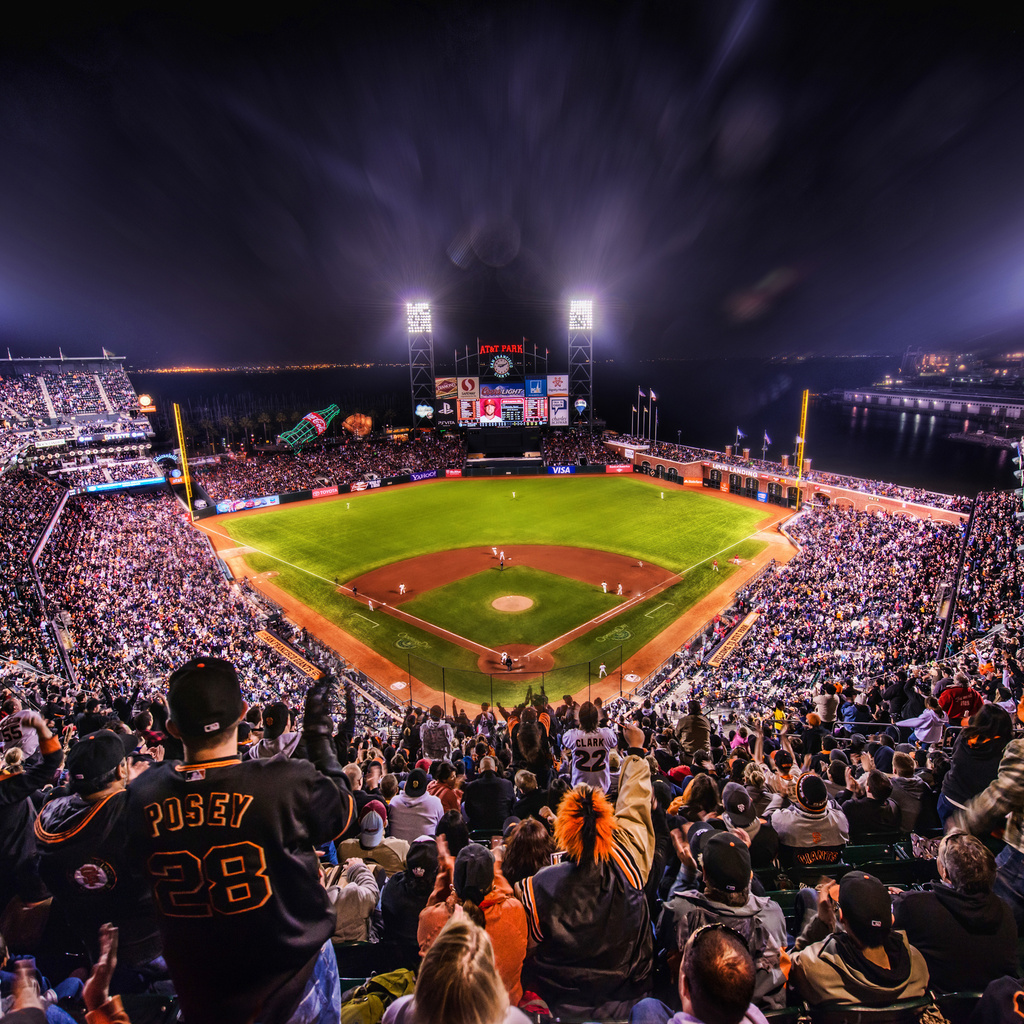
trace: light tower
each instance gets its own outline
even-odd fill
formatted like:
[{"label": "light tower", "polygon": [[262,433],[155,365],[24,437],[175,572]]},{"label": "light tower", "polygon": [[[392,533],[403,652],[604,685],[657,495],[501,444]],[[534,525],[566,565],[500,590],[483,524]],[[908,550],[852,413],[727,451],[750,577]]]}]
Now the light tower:
[{"label": "light tower", "polygon": [[569,388],[570,401],[575,418],[574,423],[585,421],[589,429],[593,428],[593,301],[588,299],[573,299],[570,304],[568,342]]},{"label": "light tower", "polygon": [[414,427],[426,418],[433,425],[433,419],[422,415],[416,410],[424,404],[429,404],[432,410],[435,391],[434,362],[431,312],[429,302],[408,302],[407,309],[411,404]]}]

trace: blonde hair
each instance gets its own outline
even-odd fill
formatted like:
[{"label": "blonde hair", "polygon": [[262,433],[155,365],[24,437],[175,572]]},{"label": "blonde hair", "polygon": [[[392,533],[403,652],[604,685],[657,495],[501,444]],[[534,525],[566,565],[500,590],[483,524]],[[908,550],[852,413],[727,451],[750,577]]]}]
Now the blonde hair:
[{"label": "blonde hair", "polygon": [[762,790],[768,780],[762,764],[755,762],[750,762],[745,767],[743,773],[743,783]]},{"label": "blonde hair", "polygon": [[441,931],[421,962],[414,998],[414,1017],[418,1024],[498,1024],[505,1018],[509,1005],[507,992],[495,965],[493,948],[486,931],[466,919],[452,918]]},{"label": "blonde hair", "polygon": [[22,749],[17,747],[12,747],[4,750],[3,763],[3,770],[12,774],[18,774],[23,772],[24,768],[24,753]]}]

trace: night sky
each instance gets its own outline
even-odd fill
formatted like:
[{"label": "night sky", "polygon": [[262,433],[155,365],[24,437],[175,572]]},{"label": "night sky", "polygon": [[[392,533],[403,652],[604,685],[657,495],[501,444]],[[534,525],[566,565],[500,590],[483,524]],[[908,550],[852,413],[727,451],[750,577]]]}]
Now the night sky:
[{"label": "night sky", "polygon": [[976,347],[1024,335],[1024,18],[1008,14],[1011,5],[754,0],[478,4],[349,2],[293,3],[230,20],[176,3],[100,9],[61,22],[43,9],[4,29],[0,52],[0,343],[18,355],[95,354],[102,344],[139,366],[269,361],[402,359],[405,344],[404,301],[421,296],[434,303],[435,342],[447,352],[476,338],[519,338],[564,348],[568,296],[594,296],[600,354],[645,356],[902,351],[907,345]]}]

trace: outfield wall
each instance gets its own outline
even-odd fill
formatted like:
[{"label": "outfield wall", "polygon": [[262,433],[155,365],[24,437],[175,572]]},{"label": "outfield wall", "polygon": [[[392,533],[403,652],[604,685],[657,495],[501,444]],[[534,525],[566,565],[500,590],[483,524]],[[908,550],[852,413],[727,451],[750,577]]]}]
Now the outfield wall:
[{"label": "outfield wall", "polygon": [[611,465],[517,467],[511,465],[502,472],[495,467],[467,467],[463,469],[432,470],[383,478],[371,482],[359,481],[277,494],[237,499],[227,499],[216,502],[215,506],[195,511],[195,519],[204,519],[221,514],[258,509],[318,498],[384,488],[400,484],[416,483],[429,480],[472,477],[558,475],[614,475],[637,472],[637,468],[630,463]]}]

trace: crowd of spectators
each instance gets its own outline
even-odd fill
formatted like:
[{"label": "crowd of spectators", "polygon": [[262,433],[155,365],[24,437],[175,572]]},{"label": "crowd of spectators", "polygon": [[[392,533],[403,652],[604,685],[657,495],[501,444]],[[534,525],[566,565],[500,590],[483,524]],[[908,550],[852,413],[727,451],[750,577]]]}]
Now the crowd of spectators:
[{"label": "crowd of spectators", "polygon": [[152,459],[140,459],[131,454],[121,458],[105,458],[69,465],[66,461],[59,470],[54,471],[49,475],[73,488],[83,487],[88,484],[99,484],[122,481],[162,478],[164,473]]},{"label": "crowd of spectators", "polygon": [[763,575],[741,595],[742,610],[759,613],[741,647],[717,669],[710,669],[698,685],[704,693],[719,694],[733,706],[770,707],[776,699],[827,675],[868,679],[905,665],[932,660],[937,649],[938,596],[955,567],[963,528],[937,522],[830,507],[808,509],[787,524],[787,530],[802,550],[789,562]]},{"label": "crowd of spectators", "polygon": [[618,453],[604,444],[602,438],[584,430],[573,429],[566,432],[550,432],[542,439],[542,454],[546,465],[603,465],[624,463],[628,461]]},{"label": "crowd of spectators", "polygon": [[[993,807],[1024,817],[1024,785],[1005,775],[1007,759],[1024,753],[1004,704],[1024,697],[1024,672],[1017,660],[1020,623],[1012,621],[995,652],[963,652],[947,677],[886,673],[885,686],[835,678],[789,698],[781,715],[715,714],[697,699],[602,703],[537,695],[513,708],[434,706],[381,729],[360,724],[353,687],[341,693],[319,685],[272,692],[247,712],[234,669],[209,655],[194,660],[146,688],[99,687],[100,696],[30,691],[49,721],[8,697],[0,735],[23,754],[17,794],[35,796],[30,816],[0,818],[0,831],[29,827],[38,810],[33,857],[6,852],[7,886],[20,909],[49,889],[62,922],[56,953],[39,936],[26,946],[68,1006],[91,997],[62,980],[72,964],[101,969],[109,932],[95,933],[95,922],[110,921],[132,939],[101,1003],[147,989],[178,994],[187,1022],[251,1020],[269,994],[259,982],[271,964],[288,994],[277,1008],[281,1021],[338,1020],[339,978],[408,968],[418,973],[414,992],[395,1003],[385,1020],[421,1021],[427,998],[446,1008],[445,1021],[521,1021],[512,1008],[568,1019],[659,1021],[677,1020],[755,1021],[787,1005],[893,1005],[954,991],[984,992],[995,1003],[1020,990],[1017,932],[1024,920],[1014,838],[995,858],[988,826]],[[209,858],[206,844],[242,837],[265,852],[257,865],[239,858],[233,915],[181,915],[175,911],[173,857]],[[910,694],[928,692],[949,708],[949,725],[959,725],[955,692],[969,692],[974,711],[955,744],[911,742],[904,716]],[[936,837],[917,855],[866,866],[851,862],[859,845],[911,831]],[[215,830],[218,788],[237,795],[236,821],[250,803],[262,810],[228,836]],[[292,915],[304,924],[295,937],[269,924]],[[108,884],[84,889],[96,876],[81,864],[100,865]],[[230,716],[205,737],[202,724],[210,714]],[[863,708],[870,706],[870,719],[846,719],[845,707]],[[188,799],[189,819],[172,813],[177,799]],[[185,760],[182,772],[162,766],[161,759]],[[892,889],[878,877],[885,866],[897,880]],[[252,899],[259,878],[272,898]],[[933,880],[908,890],[916,871]],[[309,1018],[307,998],[323,1016]],[[212,946],[224,949],[211,969]]]},{"label": "crowd of spectators", "polygon": [[0,369],[0,405],[26,420],[42,422],[50,416],[37,378],[33,376],[5,373]]},{"label": "crowd of spectators", "polygon": [[299,452],[260,453],[244,458],[226,459],[215,465],[197,467],[196,476],[214,500],[235,499],[301,490],[321,486],[350,484],[362,480],[370,473],[382,478],[408,473],[460,468],[465,464],[465,445],[457,434],[443,436],[426,435],[404,442],[383,438],[366,439],[353,437],[341,443],[306,448]]},{"label": "crowd of spectators", "polygon": [[[811,470],[802,476],[804,480],[896,499],[904,502],[962,512],[970,511],[972,499],[962,495],[952,495],[876,480],[817,470]],[[653,442],[645,438],[628,435],[622,435],[615,440],[644,447],[649,457],[666,459],[680,462],[713,461],[734,466],[741,470],[759,470],[775,475],[786,475],[796,479],[796,469],[791,465],[785,466],[780,462],[755,458],[744,458],[740,455],[661,441]]]},{"label": "crowd of spectators", "polygon": [[69,371],[57,373],[48,372],[39,375],[39,379],[49,395],[55,412],[58,417],[82,414],[101,414],[111,412],[102,400],[96,375],[91,373]]},{"label": "crowd of spectators", "polygon": [[127,412],[138,408],[139,402],[135,389],[124,370],[119,365],[117,368],[103,371],[97,375],[112,409],[116,412]]}]

